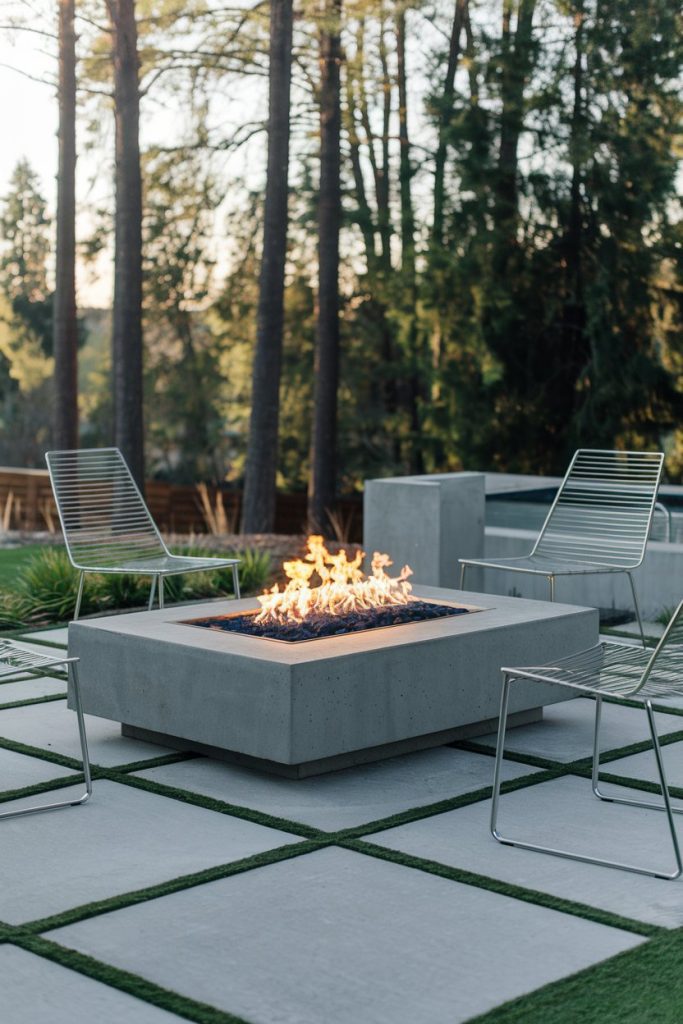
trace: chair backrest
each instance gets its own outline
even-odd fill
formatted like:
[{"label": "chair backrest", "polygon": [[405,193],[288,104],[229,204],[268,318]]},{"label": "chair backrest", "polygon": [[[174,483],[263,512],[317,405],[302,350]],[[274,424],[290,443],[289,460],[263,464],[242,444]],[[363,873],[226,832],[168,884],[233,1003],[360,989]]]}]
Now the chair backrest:
[{"label": "chair backrest", "polygon": [[141,494],[121,453],[117,448],[104,448],[46,452],[46,460],[69,557],[76,568],[93,569],[113,568],[131,560],[139,561],[166,553],[166,548]]},{"label": "chair backrest", "polygon": [[681,601],[671,618],[644,671],[638,685],[631,693],[635,693],[648,683],[648,694],[656,695],[656,691],[661,689],[663,696],[674,688],[679,690],[683,688],[683,601]]},{"label": "chair backrest", "polygon": [[556,560],[584,562],[615,567],[634,568],[642,562],[650,529],[663,463],[663,453],[580,449],[575,454],[542,529],[533,552]]}]

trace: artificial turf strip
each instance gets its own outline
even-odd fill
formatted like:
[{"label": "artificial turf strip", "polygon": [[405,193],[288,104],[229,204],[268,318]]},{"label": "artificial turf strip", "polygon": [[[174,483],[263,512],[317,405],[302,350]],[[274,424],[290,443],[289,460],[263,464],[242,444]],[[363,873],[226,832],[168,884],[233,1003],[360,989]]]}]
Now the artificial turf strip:
[{"label": "artificial turf strip", "polygon": [[661,927],[618,915],[580,902],[570,900],[434,861],[390,849],[362,840],[348,840],[339,844],[347,849],[406,867],[411,868],[446,879],[482,889],[548,909],[583,918],[596,923],[649,938],[660,934],[665,929]]},{"label": "artificial turf strip", "polygon": [[[455,797],[401,811],[386,817],[347,828],[334,833],[327,833],[337,841],[356,838],[372,833],[380,832],[464,807],[490,798],[492,794],[492,786],[487,786]],[[560,770],[553,770],[507,780],[501,784],[501,794],[509,793],[554,779],[565,773]]]},{"label": "artificial turf strip", "polygon": [[[542,769],[551,769],[562,763],[544,757],[506,749],[504,753],[504,760]],[[468,752],[485,755],[491,757],[496,757],[496,747],[468,740],[453,741],[448,746]]]},{"label": "artificial turf strip", "polygon": [[16,640],[60,650],[68,651],[68,645],[57,641],[44,639],[34,634],[24,632],[13,633],[11,638]]},{"label": "artificial turf strip", "polygon": [[243,1018],[181,995],[157,985],[139,976],[104,963],[78,952],[41,937],[23,936],[13,939],[14,944],[30,952],[125,993],[196,1024],[249,1024]]},{"label": "artificial turf strip", "polygon": [[683,929],[664,932],[648,942],[571,976],[553,983],[470,1020],[467,1024],[594,1024],[598,1021],[602,1024],[679,1024],[683,1018]]},{"label": "artificial turf strip", "polygon": [[46,703],[59,700],[65,700],[67,696],[66,692],[34,698],[29,698],[0,704],[0,711],[13,708],[28,706],[40,703]]},{"label": "artificial turf strip", "polygon": [[201,758],[203,755],[190,751],[178,751],[178,752],[160,756],[155,758],[146,759],[115,766],[114,770],[118,773],[127,773],[139,771],[150,768],[162,767]]},{"label": "artificial turf strip", "polygon": [[35,935],[140,904],[188,889],[302,856],[334,844],[325,837],[315,840],[308,840],[280,847],[225,864],[216,866],[137,890],[86,904],[11,928],[12,937],[19,935]]},{"label": "artificial turf strip", "polygon": [[66,776],[20,788],[0,792],[0,804],[14,800],[52,792],[62,788],[70,787],[84,784],[84,775],[81,773],[70,776]]},{"label": "artificial turf strip", "polygon": [[[75,758],[55,752],[36,747],[0,736],[0,748],[5,749],[39,759],[78,771],[82,770],[82,762]],[[91,768],[96,769],[96,765],[91,764]]]}]

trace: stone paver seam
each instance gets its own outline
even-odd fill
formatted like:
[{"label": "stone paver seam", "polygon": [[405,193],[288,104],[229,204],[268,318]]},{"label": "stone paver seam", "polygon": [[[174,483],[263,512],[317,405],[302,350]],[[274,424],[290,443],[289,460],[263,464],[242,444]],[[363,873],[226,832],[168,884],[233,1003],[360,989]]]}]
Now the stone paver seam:
[{"label": "stone paver seam", "polygon": [[148,1004],[153,1005],[182,1019],[201,1024],[250,1024],[243,1018],[190,998],[155,984],[142,977],[115,967],[42,937],[34,936],[23,936],[13,939],[14,944],[34,954],[110,987],[126,993]]},{"label": "stone paver seam", "polygon": [[51,915],[15,926],[3,925],[14,935],[39,934],[106,914],[111,913],[200,886],[300,857],[336,844],[325,837],[319,839],[303,840],[299,843],[289,844],[233,861],[211,867],[152,885],[70,908]]},{"label": "stone paver seam", "polygon": [[359,839],[346,841],[338,844],[350,850],[417,870],[456,882],[479,888],[548,909],[587,919],[599,924],[651,938],[668,930],[661,926],[651,924],[603,910],[582,902],[552,895],[538,890],[497,879],[462,868],[384,847],[379,844]]},{"label": "stone paver seam", "polygon": [[27,698],[20,700],[4,703],[0,703],[0,711],[43,703],[47,703],[61,700],[65,700],[67,696],[66,692],[33,698]]}]

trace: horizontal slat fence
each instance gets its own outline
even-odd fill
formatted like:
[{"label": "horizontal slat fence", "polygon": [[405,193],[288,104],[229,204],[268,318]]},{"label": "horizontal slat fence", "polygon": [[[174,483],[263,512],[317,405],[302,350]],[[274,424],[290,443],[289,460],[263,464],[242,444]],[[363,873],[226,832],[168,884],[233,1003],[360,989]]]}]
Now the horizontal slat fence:
[{"label": "horizontal slat fence", "polygon": [[[219,489],[212,485],[188,486],[153,480],[145,484],[146,499],[153,517],[163,532],[183,534],[215,532],[236,533],[239,524],[242,493],[237,490]],[[0,468],[0,528],[4,531],[10,530],[59,532],[59,522],[47,470]],[[277,497],[275,533],[290,535],[306,532],[306,495],[302,493],[279,493]],[[362,499],[358,497],[341,498],[334,513],[339,539],[361,542],[362,538]],[[223,503],[218,500],[219,492]]]}]

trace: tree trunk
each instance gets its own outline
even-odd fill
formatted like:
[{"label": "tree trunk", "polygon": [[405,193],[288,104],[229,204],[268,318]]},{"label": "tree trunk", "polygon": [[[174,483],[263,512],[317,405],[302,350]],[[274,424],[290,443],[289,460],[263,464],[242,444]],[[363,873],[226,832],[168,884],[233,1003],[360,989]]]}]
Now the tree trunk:
[{"label": "tree trunk", "polygon": [[139,141],[139,68],[134,0],[107,0],[113,38],[115,126],[115,266],[112,341],[112,361],[114,404],[114,436],[139,486],[144,484],[143,380],[142,300],[142,196]]},{"label": "tree trunk", "polygon": [[59,108],[57,198],[57,223],[53,337],[55,400],[54,427],[54,446],[59,449],[78,448],[78,390],[77,367],[78,335],[75,282],[75,183],[76,161],[76,67],[74,13],[74,0],[59,0],[59,74],[58,97]]},{"label": "tree trunk", "polygon": [[341,52],[339,30],[341,0],[328,0],[320,39],[320,126],[321,136],[318,229],[319,285],[316,336],[314,404],[308,510],[309,522],[315,529],[326,531],[329,527],[329,513],[334,504],[336,493],[337,399],[339,371],[339,240],[341,215],[340,162],[340,74]]},{"label": "tree trunk", "polygon": [[505,0],[502,35],[502,58],[503,64],[501,81],[502,99],[501,130],[494,207],[494,218],[500,233],[500,240],[493,266],[500,278],[505,275],[509,255],[516,245],[516,236],[518,209],[518,145],[523,126],[524,112],[524,89],[531,69],[532,51],[532,26],[536,0],[519,0],[516,29],[513,44],[510,24],[511,0]]},{"label": "tree trunk", "polygon": [[420,473],[424,471],[420,416],[420,402],[423,396],[423,362],[419,348],[419,335],[416,312],[417,300],[415,237],[415,219],[412,198],[412,172],[408,126],[408,101],[406,59],[406,10],[402,6],[398,11],[396,24],[397,52],[397,72],[399,111],[399,174],[402,248],[401,256],[402,298],[404,318],[406,324],[405,335],[409,369],[407,385],[407,401],[411,435],[411,442],[408,455],[411,473]]},{"label": "tree trunk", "polygon": [[254,356],[250,429],[246,468],[242,526],[243,533],[273,532],[275,517],[276,480],[278,443],[279,399],[283,343],[284,285],[288,222],[288,181],[292,39],[292,0],[271,0],[268,144],[268,152],[264,220],[263,253],[260,276],[256,347]]},{"label": "tree trunk", "polygon": [[438,119],[438,139],[435,160],[433,201],[434,201],[432,236],[433,246],[438,249],[443,245],[443,232],[445,185],[445,171],[447,151],[447,130],[451,119],[453,102],[455,91],[455,79],[460,51],[460,39],[467,11],[468,0],[456,0],[448,53],[448,60]]}]

